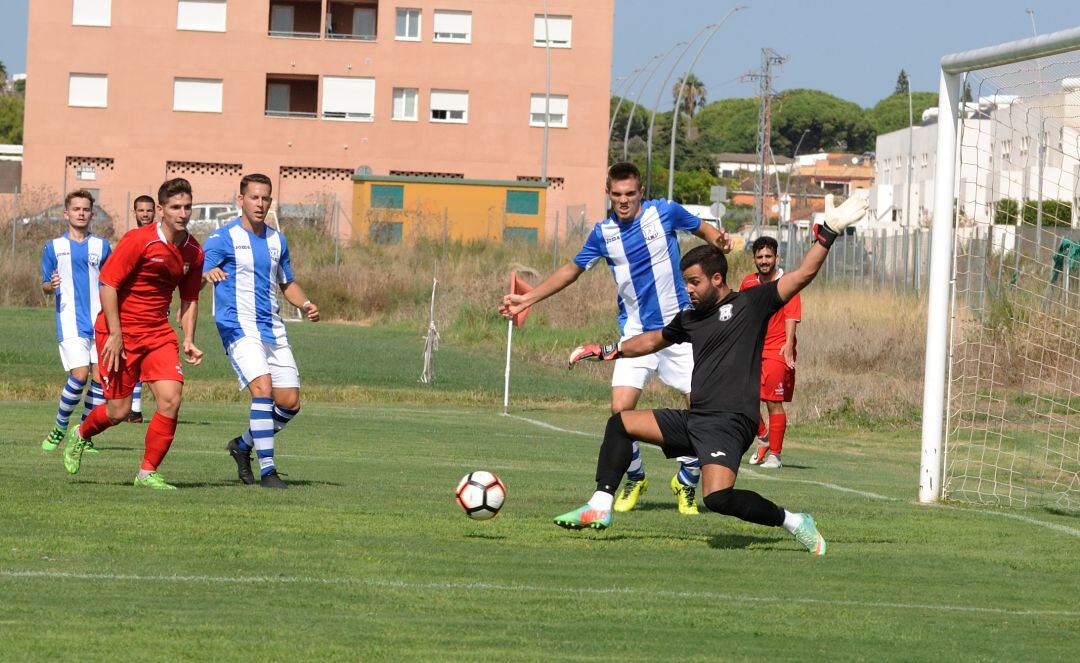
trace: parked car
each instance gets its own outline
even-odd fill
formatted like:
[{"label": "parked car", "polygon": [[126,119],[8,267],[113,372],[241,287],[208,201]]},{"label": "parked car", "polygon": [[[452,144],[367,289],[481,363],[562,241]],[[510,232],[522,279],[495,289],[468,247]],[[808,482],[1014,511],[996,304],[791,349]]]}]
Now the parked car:
[{"label": "parked car", "polygon": [[191,219],[188,227],[191,232],[198,234],[209,234],[240,214],[240,210],[235,204],[226,202],[216,202],[212,203],[200,203],[193,206]]}]

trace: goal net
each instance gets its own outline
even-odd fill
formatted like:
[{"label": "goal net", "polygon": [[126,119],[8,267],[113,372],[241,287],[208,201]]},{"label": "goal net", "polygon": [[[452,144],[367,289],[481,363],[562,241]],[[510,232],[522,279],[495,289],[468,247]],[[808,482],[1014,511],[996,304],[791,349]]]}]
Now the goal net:
[{"label": "goal net", "polygon": [[942,453],[942,498],[1007,506],[1044,506],[1068,510],[1080,509],[1080,43],[1076,49],[962,73],[956,140],[953,221],[952,289],[950,293],[944,441]]}]

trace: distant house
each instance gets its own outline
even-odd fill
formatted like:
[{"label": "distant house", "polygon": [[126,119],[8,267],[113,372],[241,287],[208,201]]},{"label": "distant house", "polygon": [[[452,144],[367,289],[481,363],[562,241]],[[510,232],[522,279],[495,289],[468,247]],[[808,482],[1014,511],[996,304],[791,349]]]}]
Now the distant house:
[{"label": "distant house", "polygon": [[819,155],[807,155],[799,158],[800,162],[796,167],[794,172],[795,176],[806,178],[815,185],[828,192],[847,197],[852,191],[871,188],[874,182],[875,172],[874,159],[864,155],[841,153],[824,153]]},{"label": "distant house", "polygon": [[[756,173],[761,169],[757,154],[721,153],[714,156],[717,162],[717,176],[725,178],[735,177],[740,172]],[[766,168],[766,172],[771,175],[777,173],[789,173],[795,160],[782,155],[776,155],[769,159]]]}]

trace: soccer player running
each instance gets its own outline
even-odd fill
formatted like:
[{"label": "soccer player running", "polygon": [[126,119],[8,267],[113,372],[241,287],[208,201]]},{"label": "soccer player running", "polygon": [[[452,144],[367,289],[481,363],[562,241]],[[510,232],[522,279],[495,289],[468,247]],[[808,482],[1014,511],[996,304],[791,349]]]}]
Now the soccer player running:
[{"label": "soccer player running", "polygon": [[[602,260],[610,267],[618,289],[619,327],[624,340],[641,333],[661,329],[690,303],[678,266],[680,255],[676,230],[685,230],[726,251],[730,251],[730,241],[724,232],[704,223],[677,203],[663,199],[643,201],[641,175],[633,163],[617,163],[609,168],[606,188],[612,207],[611,216],[596,224],[576,257],[560,268],[527,294],[507,294],[499,310],[507,318],[561,291]],[[646,382],[655,373],[663,383],[690,397],[693,359],[689,346],[672,346],[650,355],[620,358],[616,361],[612,377],[611,412],[615,414],[635,408]],[[669,484],[677,497],[680,514],[698,514],[695,497],[700,473],[698,459],[688,455],[679,458],[680,468]],[[633,441],[626,480],[614,508],[620,512],[631,511],[648,485],[637,441]]]},{"label": "soccer player running", "polygon": [[[144,194],[137,197],[134,201],[134,213],[136,224],[138,228],[151,224],[155,221],[156,206],[153,197]],[[131,411],[127,418],[129,423],[141,423],[143,420],[141,402],[142,404],[142,381],[135,383],[133,394]]]},{"label": "soccer player running", "polygon": [[[778,311],[769,319],[762,352],[760,399],[766,406],[768,414],[768,428],[763,418],[760,422],[757,433],[759,442],[749,458],[749,464],[772,469],[781,468],[781,452],[787,424],[784,402],[791,402],[795,383],[796,347],[796,326],[801,319],[801,298],[797,293]],[[782,277],[785,270],[778,268],[778,243],[773,237],[763,236],[754,241],[751,248],[757,272],[746,276],[739,287],[740,291],[774,281]]]},{"label": "soccer player running", "polygon": [[[186,230],[192,212],[192,190],[187,180],[179,178],[165,181],[157,191],[160,222],[133,230],[124,235],[100,275],[101,311],[96,320],[95,331],[107,403],[94,409],[80,427],[71,429],[63,455],[67,472],[77,474],[88,441],[108,428],[124,421],[130,412],[134,384],[141,380],[153,393],[158,406],[146,429],[144,457],[133,485],[162,490],[175,490],[157,471],[174,439],[184,379],[178,356],[182,348],[185,362],[198,366],[204,354],[194,344],[203,255],[200,245]],[[182,342],[178,347],[177,337],[168,320],[173,289],[179,289]]]},{"label": "soccer player running", "polygon": [[810,514],[788,512],[754,491],[734,489],[740,460],[753,439],[759,415],[759,393],[762,345],[769,318],[814,279],[837,235],[866,214],[867,202],[854,196],[836,209],[828,196],[824,224],[815,227],[816,240],[798,269],[785,274],[779,279],[742,292],[731,291],[726,282],[727,260],[715,246],[701,246],[689,251],[680,264],[693,308],[680,312],[667,326],[609,345],[578,346],[569,356],[569,366],[586,359],[601,360],[643,356],[682,342],[692,347],[695,361],[690,409],[682,410],[624,411],[610,416],[599,454],[596,477],[597,489],[586,505],[554,518],[555,524],[570,529],[592,528],[603,529],[610,526],[615,489],[631,461],[633,439],[659,445],[667,457],[693,454],[701,459],[703,503],[709,510],[765,526],[782,526],[814,555],[824,555],[827,547]]},{"label": "soccer player running", "polygon": [[[69,375],[60,396],[54,428],[40,444],[44,452],[52,452],[64,440],[72,413],[81,399],[88,380],[91,384],[85,395],[83,421],[94,407],[104,402],[98,364],[98,355],[94,342],[94,320],[100,309],[98,279],[100,270],[110,255],[111,247],[108,241],[89,232],[95,198],[84,189],[70,192],[65,198],[63,214],[69,228],[64,234],[47,242],[43,248],[41,268],[42,288],[46,294],[55,293],[56,328],[62,365]],[[85,452],[96,453],[92,446],[88,446]]]},{"label": "soccer player running", "polygon": [[286,330],[280,315],[276,286],[291,305],[305,311],[309,320],[316,322],[320,319],[319,311],[293,278],[290,256],[285,236],[266,225],[265,219],[272,202],[271,180],[264,174],[249,174],[241,179],[238,200],[242,216],[210,234],[205,245],[204,280],[214,284],[214,310],[217,329],[242,389],[247,388],[252,398],[249,413],[249,425],[242,435],[229,441],[226,448],[236,463],[239,479],[246,484],[254,484],[251,451],[254,447],[260,468],[260,486],[268,488],[288,488],[276,470],[274,458],[274,437],[300,410],[300,383],[298,369],[286,336]]}]

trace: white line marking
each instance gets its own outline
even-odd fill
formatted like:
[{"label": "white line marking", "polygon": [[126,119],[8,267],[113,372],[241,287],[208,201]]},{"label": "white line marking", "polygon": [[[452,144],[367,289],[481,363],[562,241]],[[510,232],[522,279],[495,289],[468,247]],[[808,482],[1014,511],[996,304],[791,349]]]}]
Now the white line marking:
[{"label": "white line marking", "polygon": [[740,603],[800,604],[866,608],[970,613],[1017,616],[1057,616],[1069,618],[1080,617],[1080,611],[1052,610],[1030,610],[942,604],[927,604],[824,599],[809,597],[771,596],[747,596],[709,592],[660,590],[628,587],[602,588],[578,587],[552,587],[490,583],[418,582],[370,578],[283,576],[211,576],[201,575],[179,576],[160,576],[129,574],[98,574],[24,570],[20,571],[0,571],[0,577],[19,579],[48,579],[128,582],[157,582],[255,585],[260,584],[303,584],[370,587],[396,589],[432,591],[490,591],[544,593],[568,595],[644,595],[652,597],[717,600]]},{"label": "white line marking", "polygon": [[900,501],[896,498],[867,491],[863,491],[847,487],[832,483],[813,480],[799,479],[785,477],[773,476],[757,472],[748,468],[740,468],[740,474],[748,475],[757,478],[769,480],[782,481],[800,483],[815,485],[843,492],[856,494],[873,499],[888,501]]},{"label": "white line marking", "polygon": [[593,438],[598,437],[597,435],[569,429],[562,428],[540,421],[517,415],[506,413],[502,413],[501,417],[504,416],[522,421],[550,430],[571,434]]},{"label": "white line marking", "polygon": [[1043,527],[1071,535],[1076,537],[1080,537],[1080,529],[1073,528],[1060,524],[1013,513],[1003,512],[986,509],[964,507],[942,504],[928,505],[936,508],[968,512],[982,514],[995,515]]}]

